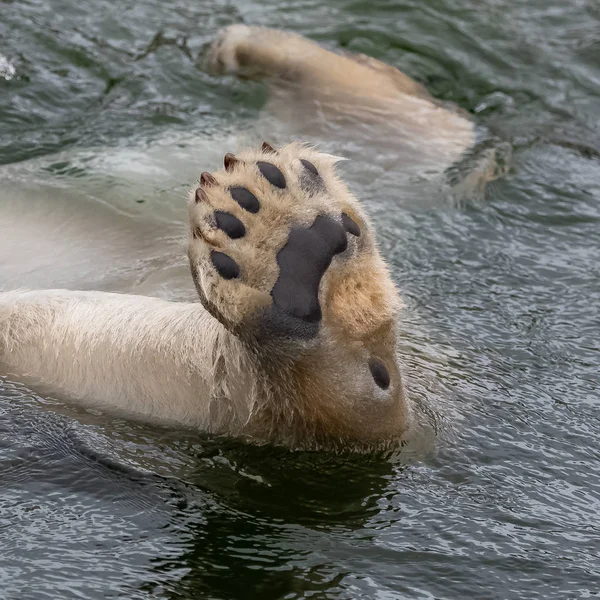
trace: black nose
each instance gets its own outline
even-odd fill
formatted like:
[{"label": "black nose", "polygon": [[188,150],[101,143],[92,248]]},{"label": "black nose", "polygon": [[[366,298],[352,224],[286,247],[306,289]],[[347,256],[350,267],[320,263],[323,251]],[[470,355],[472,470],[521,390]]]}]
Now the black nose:
[{"label": "black nose", "polygon": [[380,388],[384,389],[388,389],[390,382],[390,376],[388,371],[384,363],[380,359],[376,358],[371,358],[369,361],[369,368],[375,382]]}]

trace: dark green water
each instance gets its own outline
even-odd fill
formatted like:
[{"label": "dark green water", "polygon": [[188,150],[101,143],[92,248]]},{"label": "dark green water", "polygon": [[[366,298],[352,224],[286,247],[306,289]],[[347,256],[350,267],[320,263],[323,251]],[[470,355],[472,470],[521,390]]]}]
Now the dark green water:
[{"label": "dark green water", "polygon": [[[377,224],[382,247],[407,303],[402,326],[404,359],[411,395],[433,409],[427,417],[437,435],[431,451],[391,458],[295,454],[145,426],[72,410],[8,381],[0,384],[0,597],[8,599],[106,598],[275,599],[587,598],[600,596],[600,5],[594,0],[492,0],[223,2],[96,0],[92,2],[3,0],[0,4],[0,52],[15,69],[0,65],[0,177],[23,187],[31,174],[84,194],[87,163],[104,174],[127,170],[119,186],[112,182],[110,202],[133,213],[148,205],[177,222],[186,218],[179,197],[201,169],[203,156],[180,158],[155,149],[167,139],[179,148],[192,134],[213,162],[210,146],[230,132],[251,130],[265,96],[261,85],[208,77],[196,65],[198,55],[220,26],[239,21],[295,30],[329,45],[365,52],[402,68],[443,99],[455,101],[514,148],[509,176],[489,186],[484,201],[459,208],[406,206],[393,193],[393,170],[382,187],[365,175],[354,184]],[[376,151],[365,146],[365,165]]]}]

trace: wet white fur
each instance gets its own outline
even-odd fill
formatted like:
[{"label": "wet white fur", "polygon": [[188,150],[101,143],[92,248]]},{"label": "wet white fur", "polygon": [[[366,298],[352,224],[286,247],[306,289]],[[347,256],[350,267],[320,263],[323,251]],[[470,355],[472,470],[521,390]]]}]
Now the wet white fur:
[{"label": "wet white fur", "polygon": [[[59,390],[91,407],[121,411],[163,421],[171,421],[209,431],[240,431],[250,414],[248,388],[237,394],[238,384],[248,385],[251,367],[246,363],[244,347],[197,303],[175,303],[149,297],[99,292],[82,292],[62,290],[38,290],[0,293],[0,362],[21,378],[32,378],[51,389]],[[230,377],[215,377],[224,367]],[[236,381],[233,390],[227,385]],[[225,360],[227,365],[216,365]]]}]

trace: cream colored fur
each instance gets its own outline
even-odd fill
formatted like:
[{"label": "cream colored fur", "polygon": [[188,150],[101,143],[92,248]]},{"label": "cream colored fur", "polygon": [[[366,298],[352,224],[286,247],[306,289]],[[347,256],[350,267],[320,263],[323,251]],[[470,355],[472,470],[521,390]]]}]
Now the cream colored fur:
[{"label": "cream colored fur", "polygon": [[[230,402],[235,399],[226,382],[215,377],[217,364],[225,356],[235,358],[234,363],[228,363],[232,382],[242,376],[243,353],[238,343],[199,304],[177,303],[142,296],[61,290],[9,292],[0,295],[0,356],[9,371],[96,408],[108,408],[160,420],[169,420],[211,431],[236,431],[248,417],[249,409],[245,402],[231,408]],[[212,403],[215,399],[222,400],[217,406]]]}]

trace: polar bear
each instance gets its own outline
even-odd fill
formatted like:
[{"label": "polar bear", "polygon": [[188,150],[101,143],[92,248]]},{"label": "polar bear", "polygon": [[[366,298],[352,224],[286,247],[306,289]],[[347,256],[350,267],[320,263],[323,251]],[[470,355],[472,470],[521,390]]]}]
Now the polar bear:
[{"label": "polar bear", "polygon": [[295,448],[352,447],[380,447],[399,441],[409,429],[410,412],[396,355],[396,318],[401,300],[375,244],[373,228],[359,203],[335,173],[336,158],[295,142],[276,150],[265,143],[260,149],[225,155],[223,170],[203,174],[189,201],[189,262],[200,303],[171,302],[155,298],[123,294],[59,290],[7,292],[0,294],[0,361],[5,371],[89,406],[195,427],[208,432],[237,436],[261,443],[270,442]]},{"label": "polar bear", "polygon": [[[97,291],[6,291],[0,294],[0,375],[9,374],[84,405],[265,443],[269,442],[293,448],[382,448],[407,438],[414,424],[396,354],[396,319],[402,302],[376,246],[372,225],[360,205],[335,172],[336,157],[295,142],[276,149],[266,143],[260,148],[226,155],[222,171],[203,174],[189,201],[189,266],[200,302],[174,302],[145,296]],[[433,100],[423,87],[395,69],[367,57],[336,55],[297,35],[236,24],[224,30],[210,49],[207,66],[215,73],[272,79],[270,109],[287,121],[302,121],[303,130],[325,126],[327,137],[337,134],[333,122],[351,123],[350,134],[360,136],[366,131],[377,140],[380,155],[394,147],[394,160],[409,177],[431,172],[441,175],[477,141],[473,123],[462,114]],[[119,260],[128,243],[143,257],[164,237],[164,226],[143,226],[123,217],[117,222],[95,206],[86,213],[69,215],[69,225],[79,224],[75,257],[61,218],[70,207],[37,208],[38,219],[22,219],[23,202],[8,204],[9,228],[17,240],[29,233],[31,261],[43,254],[46,260],[33,274],[53,280],[52,262],[36,240],[56,225],[55,246],[62,249],[57,261],[79,260],[79,271],[91,273],[97,253],[98,274],[105,274],[107,262]],[[109,228],[114,237],[110,254],[97,251]],[[471,181],[489,178],[489,164],[483,161]]]}]

